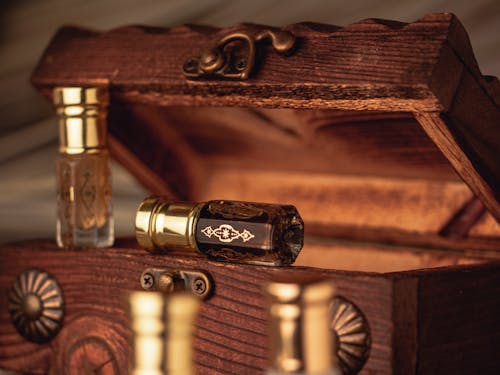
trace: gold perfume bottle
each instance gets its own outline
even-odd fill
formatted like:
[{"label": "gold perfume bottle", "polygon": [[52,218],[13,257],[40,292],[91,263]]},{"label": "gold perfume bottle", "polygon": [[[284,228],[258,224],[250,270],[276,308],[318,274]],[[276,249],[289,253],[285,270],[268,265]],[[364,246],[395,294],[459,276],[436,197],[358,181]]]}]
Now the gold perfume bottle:
[{"label": "gold perfume bottle", "polygon": [[172,202],[160,197],[146,198],[138,208],[136,219],[136,237],[139,244],[149,250],[158,250],[179,249],[198,252],[214,260],[238,262],[266,265],[287,265],[294,262],[303,245],[304,227],[302,219],[294,206],[286,205],[229,201],[212,201],[200,203]]},{"label": "gold perfume bottle", "polygon": [[194,375],[193,358],[193,337],[194,323],[198,312],[200,301],[192,295],[181,293],[168,295],[158,292],[141,292],[132,292],[129,299],[131,324],[134,335],[133,342],[134,352],[133,375]]},{"label": "gold perfume bottle", "polygon": [[106,108],[108,104],[107,89],[94,87],[56,87],[53,93],[53,98],[58,120],[60,145],[57,163],[57,242],[60,247],[107,247],[112,245],[114,240],[114,227],[111,203],[111,175],[108,152],[106,148]]},{"label": "gold perfume bottle", "polygon": [[335,291],[334,285],[329,281],[306,280],[302,282],[272,282],[264,286],[264,290],[268,301],[268,308],[270,320],[270,336],[271,340],[270,355],[270,366],[266,375],[283,375],[287,374],[300,375],[341,375],[342,373],[337,364],[335,349],[334,335],[330,328],[329,308]]}]

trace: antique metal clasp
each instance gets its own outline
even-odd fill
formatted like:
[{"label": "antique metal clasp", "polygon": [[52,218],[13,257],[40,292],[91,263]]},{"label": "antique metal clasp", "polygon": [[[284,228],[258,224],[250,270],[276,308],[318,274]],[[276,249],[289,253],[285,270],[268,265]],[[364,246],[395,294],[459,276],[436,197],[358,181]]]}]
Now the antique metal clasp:
[{"label": "antique metal clasp", "polygon": [[[291,32],[283,30],[277,31],[267,29],[256,33],[248,31],[235,31],[221,38],[213,47],[206,51],[200,56],[191,58],[186,61],[183,66],[184,75],[189,79],[198,79],[202,78],[244,80],[248,79],[252,73],[256,65],[257,43],[266,40],[270,40],[271,44],[275,51],[281,54],[291,54],[296,43],[296,38]],[[246,55],[239,55],[235,53],[235,48],[228,48],[235,42],[242,42],[247,45],[247,50]]]},{"label": "antique metal clasp", "polygon": [[159,291],[169,293],[176,291],[189,291],[194,295],[202,299],[206,299],[212,294],[213,288],[213,281],[209,274],[206,272],[198,270],[186,270],[163,268],[146,268],[141,275],[140,281],[141,285],[144,290]]}]

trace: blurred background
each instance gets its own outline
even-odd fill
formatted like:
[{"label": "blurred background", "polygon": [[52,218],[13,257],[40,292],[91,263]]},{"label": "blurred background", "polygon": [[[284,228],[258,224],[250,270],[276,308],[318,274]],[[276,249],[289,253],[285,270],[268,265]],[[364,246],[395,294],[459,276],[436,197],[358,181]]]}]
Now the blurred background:
[{"label": "blurred background", "polygon": [[[430,12],[451,12],[457,15],[468,31],[482,74],[500,76],[500,0],[417,0],[413,1],[391,0],[356,0],[350,1],[328,0],[294,0],[288,1],[264,0],[207,0],[203,1],[185,0],[40,0],[36,1],[2,0],[0,4],[0,242],[31,238],[53,238],[55,230],[55,157],[57,153],[57,133],[52,108],[30,85],[29,76],[53,34],[62,24],[74,24],[100,30],[106,30],[129,24],[143,24],[167,27],[188,23],[208,24],[223,27],[242,22],[249,22],[279,26],[304,21],[327,23],[341,26],[366,18],[383,18],[411,22]],[[114,208],[117,235],[132,235],[135,209],[147,193],[123,168],[115,163],[113,169]]]}]

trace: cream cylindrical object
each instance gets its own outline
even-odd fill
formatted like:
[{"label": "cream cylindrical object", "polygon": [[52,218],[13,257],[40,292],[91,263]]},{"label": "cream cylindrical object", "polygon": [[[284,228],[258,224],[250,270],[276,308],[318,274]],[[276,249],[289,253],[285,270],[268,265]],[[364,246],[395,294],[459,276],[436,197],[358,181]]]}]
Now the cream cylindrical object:
[{"label": "cream cylindrical object", "polygon": [[195,319],[197,315],[200,303],[199,299],[187,293],[180,293],[166,294],[158,292],[149,292],[141,291],[132,293],[129,297],[131,325],[134,336],[133,341],[134,352],[133,375],[194,375],[193,346],[193,334]]},{"label": "cream cylindrical object", "polygon": [[304,282],[271,282],[265,286],[265,293],[267,298],[270,323],[271,352],[270,357],[270,366],[267,372],[268,375],[283,375],[287,374],[300,375],[341,375],[335,354],[335,344],[333,332],[330,328],[329,309],[336,289],[331,281],[306,281]]}]

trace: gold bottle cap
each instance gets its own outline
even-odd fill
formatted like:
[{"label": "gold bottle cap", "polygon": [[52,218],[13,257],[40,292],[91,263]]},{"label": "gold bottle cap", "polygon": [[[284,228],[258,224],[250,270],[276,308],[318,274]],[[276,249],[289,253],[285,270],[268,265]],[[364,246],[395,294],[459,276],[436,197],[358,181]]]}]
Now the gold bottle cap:
[{"label": "gold bottle cap", "polygon": [[107,88],[103,87],[56,87],[53,92],[53,100],[58,118],[59,126],[60,152],[74,154],[88,152],[105,147],[106,143],[106,110],[109,100]]},{"label": "gold bottle cap", "polygon": [[190,375],[194,374],[193,345],[193,334],[195,321],[201,301],[192,294],[178,294],[173,294],[167,298],[166,313],[167,317],[166,336],[166,369],[165,374],[178,375]]},{"label": "gold bottle cap", "polygon": [[131,328],[134,334],[133,344],[134,350],[134,366],[133,375],[163,375],[163,371],[165,360],[165,299],[161,292],[132,292],[129,299],[130,307]]},{"label": "gold bottle cap", "polygon": [[140,246],[148,250],[159,248],[172,248],[188,250],[192,251],[197,249],[195,238],[195,225],[199,210],[202,204],[183,202],[171,202],[159,197],[151,197],[145,199],[139,206],[136,214],[135,225],[136,238]]},{"label": "gold bottle cap", "polygon": [[336,373],[335,343],[330,326],[329,308],[336,289],[331,281],[319,281],[317,279],[300,282],[271,282],[264,287],[269,305],[271,340],[271,369],[280,373],[296,373],[301,372],[309,374],[329,374]]},{"label": "gold bottle cap", "polygon": [[181,293],[168,295],[158,292],[149,292],[141,291],[132,293],[129,298],[131,323],[134,336],[134,364],[133,375],[162,375],[166,374],[185,375],[193,375],[192,339],[195,319],[198,312],[200,301],[192,295]]}]

